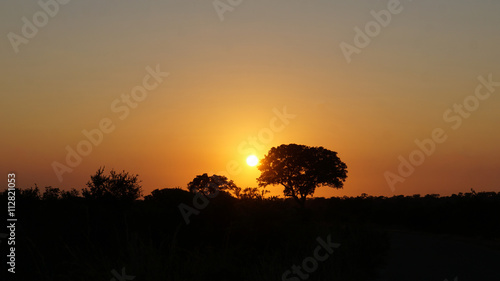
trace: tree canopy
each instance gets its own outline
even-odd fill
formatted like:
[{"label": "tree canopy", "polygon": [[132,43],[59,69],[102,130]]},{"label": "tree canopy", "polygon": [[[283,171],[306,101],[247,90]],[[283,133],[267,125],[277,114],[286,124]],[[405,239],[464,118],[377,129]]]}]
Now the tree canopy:
[{"label": "tree canopy", "polygon": [[228,178],[224,176],[216,175],[209,176],[205,173],[202,175],[198,175],[189,183],[187,187],[189,191],[193,193],[198,192],[206,196],[214,197],[219,191],[230,192],[234,192],[239,189],[232,180],[228,180]]},{"label": "tree canopy", "polygon": [[133,201],[141,197],[142,195],[142,189],[138,175],[129,174],[128,172],[123,171],[119,173],[113,170],[110,171],[109,175],[104,175],[104,167],[100,167],[87,183],[88,188],[83,189],[82,195],[88,199],[113,199]]},{"label": "tree canopy", "polygon": [[306,197],[314,194],[316,187],[323,186],[329,186],[333,188],[342,188],[347,176],[347,165],[339,159],[336,152],[320,147],[311,147],[303,145],[293,144],[289,144],[271,148],[267,155],[260,162],[258,168],[262,173],[257,179],[260,188],[269,185],[280,185],[284,186],[284,196],[294,198],[303,207],[305,203]]}]

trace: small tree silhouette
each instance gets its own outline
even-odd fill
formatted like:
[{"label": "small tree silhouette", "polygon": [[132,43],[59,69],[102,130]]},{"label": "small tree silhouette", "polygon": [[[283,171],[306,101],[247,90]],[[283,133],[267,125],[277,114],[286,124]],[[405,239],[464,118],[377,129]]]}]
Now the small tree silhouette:
[{"label": "small tree silhouette", "polygon": [[202,175],[198,175],[189,183],[187,187],[189,191],[193,193],[198,192],[206,196],[214,197],[220,191],[228,192],[239,193],[240,188],[237,187],[232,180],[228,180],[225,176],[216,175],[208,176],[206,172]]},{"label": "small tree silhouette", "polygon": [[321,186],[329,186],[335,188],[342,188],[344,182],[347,177],[347,165],[339,159],[336,152],[320,147],[311,147],[303,145],[293,144],[289,144],[271,148],[267,155],[260,162],[258,168],[262,173],[257,179],[260,188],[269,185],[284,185],[284,196],[294,198],[304,208],[306,197],[309,195],[313,195],[316,187]]},{"label": "small tree silhouette", "polygon": [[95,174],[91,176],[91,180],[87,183],[88,189],[84,188],[82,192],[83,196],[87,199],[114,199],[132,201],[142,197],[142,188],[138,179],[138,175],[133,175],[123,171],[120,173],[111,170],[109,175],[104,175],[104,167],[100,167]]},{"label": "small tree silhouette", "polygon": [[265,194],[271,192],[267,190],[259,190],[259,188],[255,187],[248,187],[239,192],[238,197],[240,199],[256,199],[260,200],[264,199],[264,196]]},{"label": "small tree silhouette", "polygon": [[60,198],[61,194],[61,190],[58,188],[54,188],[50,186],[46,186],[48,187],[45,187],[45,190],[42,196],[42,199],[45,200],[56,200]]},{"label": "small tree silhouette", "polygon": [[25,200],[39,200],[43,197],[42,196],[40,192],[39,188],[36,183],[35,186],[27,189],[19,189],[19,195]]},{"label": "small tree silhouette", "polygon": [[70,189],[72,190],[66,191],[62,191],[61,194],[61,198],[65,200],[71,199],[80,198],[80,192],[74,188]]},{"label": "small tree silhouette", "polygon": [[191,196],[189,192],[179,187],[175,187],[177,188],[170,188],[156,189],[152,191],[150,195],[146,195],[144,198],[145,201],[162,201],[167,202],[171,201],[182,200],[185,198],[191,198]]}]

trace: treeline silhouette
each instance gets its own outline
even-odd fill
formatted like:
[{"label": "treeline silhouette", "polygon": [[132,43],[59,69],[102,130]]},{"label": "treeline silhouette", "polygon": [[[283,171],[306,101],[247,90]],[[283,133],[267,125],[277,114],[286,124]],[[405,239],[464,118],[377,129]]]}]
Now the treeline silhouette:
[{"label": "treeline silhouette", "polygon": [[[110,280],[115,277],[111,270],[121,273],[124,267],[128,276],[135,276],[135,280],[282,280],[283,273],[312,255],[319,237],[324,238],[330,235],[333,242],[342,244],[308,276],[307,280],[370,280],[377,277],[378,269],[383,267],[389,244],[386,232],[394,228],[466,236],[495,242],[500,236],[500,227],[496,221],[500,212],[500,192],[473,192],[442,197],[438,195],[378,197],[371,196],[319,198],[308,199],[304,209],[294,199],[264,198],[260,188],[250,188],[245,192],[239,188],[237,197],[231,184],[226,191],[221,190],[186,223],[179,208],[181,204],[193,206],[197,196],[196,189],[191,192],[178,188],[157,189],[140,200],[142,192],[137,176],[125,172],[105,174],[100,169],[91,179],[84,190],[63,190],[47,186],[43,191],[37,186],[17,190],[16,203],[18,222],[16,231],[18,276],[23,276],[22,280]],[[7,191],[1,194],[3,203],[7,201]],[[214,180],[202,176],[199,180]],[[215,182],[225,180],[217,177]],[[5,242],[0,247],[7,247]]]}]

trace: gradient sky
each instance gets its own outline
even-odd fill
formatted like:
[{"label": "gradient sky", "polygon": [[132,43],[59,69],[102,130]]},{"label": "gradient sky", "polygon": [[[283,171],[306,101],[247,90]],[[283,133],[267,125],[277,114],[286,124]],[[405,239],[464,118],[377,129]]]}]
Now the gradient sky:
[{"label": "gradient sky", "polygon": [[[1,101],[0,105],[2,141],[0,170],[4,175],[15,170],[19,187],[38,185],[80,189],[100,166],[139,174],[146,194],[156,188],[184,186],[198,174],[225,172],[240,187],[256,186],[257,168],[245,165],[249,138],[266,137],[256,148],[256,155],[262,157],[271,147],[291,143],[319,146],[336,151],[348,167],[348,177],[343,190],[320,187],[315,196],[354,196],[363,193],[386,196],[437,193],[444,195],[471,191],[500,191],[500,86],[489,98],[482,100],[456,130],[442,117],[445,112],[475,93],[479,75],[500,82],[500,2],[452,0],[430,1],[401,1],[398,14],[393,14],[389,23],[348,63],[340,47],[341,42],[354,45],[355,27],[362,29],[375,18],[369,12],[386,10],[389,1],[284,1],[243,0],[219,17],[212,1],[177,0],[137,1],[72,1],[59,7],[59,11],[15,52],[9,38],[9,32],[22,36],[23,16],[30,21],[42,9],[36,1],[3,1],[0,5]],[[429,138],[435,128],[443,128],[447,137],[404,182],[397,183],[393,192],[384,177],[386,171],[398,174],[399,155],[407,158],[417,147],[414,141]],[[59,181],[52,167],[54,161],[65,164],[66,146],[74,148],[85,138],[81,131],[96,129],[103,118],[111,119],[115,128],[70,172],[63,174],[63,182]],[[147,67],[157,67],[171,74],[123,119],[111,108],[112,102],[142,83]],[[271,120],[286,107],[287,113],[295,115],[281,131],[268,135]],[[236,161],[241,167],[240,173],[228,173],[227,164]],[[276,194],[281,193],[282,187],[269,187]]]}]

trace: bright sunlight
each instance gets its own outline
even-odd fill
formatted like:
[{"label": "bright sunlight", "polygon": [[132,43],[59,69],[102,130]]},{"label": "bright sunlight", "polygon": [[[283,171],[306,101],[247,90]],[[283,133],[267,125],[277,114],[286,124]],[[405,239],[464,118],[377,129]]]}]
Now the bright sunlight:
[{"label": "bright sunlight", "polygon": [[252,167],[257,165],[259,160],[255,155],[251,155],[247,157],[246,161],[249,166],[253,166]]}]

